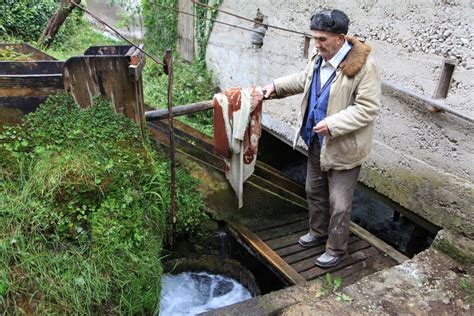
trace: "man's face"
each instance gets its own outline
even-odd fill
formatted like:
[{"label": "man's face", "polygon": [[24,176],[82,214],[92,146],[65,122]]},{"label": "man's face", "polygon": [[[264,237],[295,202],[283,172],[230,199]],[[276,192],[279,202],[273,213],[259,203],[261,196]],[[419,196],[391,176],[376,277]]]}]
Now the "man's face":
[{"label": "man's face", "polygon": [[330,32],[323,31],[313,30],[312,35],[315,42],[315,45],[321,55],[325,61],[330,60],[338,51],[342,46],[344,42],[344,35]]}]

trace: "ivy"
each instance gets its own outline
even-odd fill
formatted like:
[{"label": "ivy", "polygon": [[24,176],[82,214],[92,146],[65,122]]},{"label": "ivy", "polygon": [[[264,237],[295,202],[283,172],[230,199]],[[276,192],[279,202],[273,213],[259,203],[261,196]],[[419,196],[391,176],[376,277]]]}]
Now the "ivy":
[{"label": "ivy", "polygon": [[143,17],[146,30],[145,39],[145,44],[151,52],[157,55],[161,55],[165,49],[170,48],[174,50],[177,36],[177,29],[178,17],[176,11],[164,8],[170,8],[177,9],[178,4],[178,0],[142,0]]},{"label": "ivy", "polygon": [[[196,14],[195,25],[198,49],[198,60],[205,60],[205,55],[207,46],[212,29],[213,25],[218,13],[217,9],[223,1],[221,0],[216,0],[213,6],[211,6],[215,9],[210,9],[202,6],[196,5],[195,8]],[[209,5],[209,0],[199,0],[199,2],[204,4]]]},{"label": "ivy", "polygon": [[[175,48],[177,36],[178,18],[178,0],[142,0],[143,16],[146,29],[145,39],[145,43],[150,50],[157,53],[162,52],[168,48]],[[198,48],[198,60],[203,61],[205,58],[206,49],[212,28],[218,12],[217,9],[223,0],[215,0],[212,9],[197,5],[195,5],[195,12],[196,16],[195,20],[196,40]],[[199,2],[209,6],[210,0],[199,0]]]},{"label": "ivy", "polygon": [[[0,0],[0,37],[6,36],[13,36],[27,42],[35,42],[42,33],[49,19],[55,12],[59,4],[60,0]],[[72,15],[68,19],[66,23],[74,27],[78,22],[82,13],[78,10],[74,10]],[[62,42],[68,35],[67,27],[61,29],[57,36],[57,41]]]}]

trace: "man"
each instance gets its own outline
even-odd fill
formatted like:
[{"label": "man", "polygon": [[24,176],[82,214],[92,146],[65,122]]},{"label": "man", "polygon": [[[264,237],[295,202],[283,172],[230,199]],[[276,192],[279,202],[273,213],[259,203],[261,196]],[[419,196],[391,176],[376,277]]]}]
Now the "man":
[{"label": "man", "polygon": [[308,146],[308,159],[306,189],[309,212],[309,232],[299,239],[300,246],[307,247],[323,244],[327,235],[326,251],[316,259],[315,265],[326,268],[338,265],[347,251],[353,193],[362,163],[368,158],[373,138],[374,121],[379,112],[381,88],[379,69],[370,55],[370,47],[354,38],[347,36],[349,19],[344,12],[337,10],[326,10],[312,16],[310,26],[315,44],[315,49],[305,70],[276,80],[264,87],[266,99],[272,95],[285,96],[303,93],[300,119],[294,142],[294,147],[300,135]]}]

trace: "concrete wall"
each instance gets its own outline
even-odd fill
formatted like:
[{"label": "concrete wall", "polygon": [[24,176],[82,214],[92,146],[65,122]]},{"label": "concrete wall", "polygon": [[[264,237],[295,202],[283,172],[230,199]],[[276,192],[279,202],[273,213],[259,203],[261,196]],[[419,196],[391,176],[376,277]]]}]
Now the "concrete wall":
[{"label": "concrete wall", "polygon": [[[436,88],[441,69],[443,57],[458,59],[459,64],[454,73],[453,85],[445,102],[447,106],[472,118],[474,114],[472,103],[474,96],[473,30],[474,10],[472,1],[407,1],[368,0],[346,1],[274,0],[251,1],[224,1],[221,8],[248,17],[254,17],[258,7],[268,18],[268,23],[296,30],[309,32],[308,21],[314,11],[323,8],[338,8],[344,10],[351,19],[350,34],[365,37],[374,50],[374,55],[381,69],[383,80],[427,96],[432,96]],[[420,103],[384,89],[383,106],[380,116],[377,120],[376,137],[370,161],[363,166],[361,180],[378,191],[431,221],[452,231],[474,238],[474,158],[473,123],[447,113],[431,113]],[[269,28],[262,49],[257,51],[250,47],[250,32],[215,23],[208,46],[206,62],[220,88],[266,84],[274,78],[301,70],[306,63],[303,53],[304,40],[302,36]],[[289,138],[293,135],[290,126],[295,123],[300,96],[295,96],[287,99],[266,102],[264,106],[264,124]],[[251,28],[252,23],[219,13],[218,20]]]},{"label": "concrete wall", "polygon": [[[195,24],[194,16],[190,15],[180,14],[178,16],[178,34],[177,45],[180,57],[187,61],[192,61],[195,56],[195,45],[194,22]],[[194,13],[194,5],[191,1],[185,0],[179,0],[178,5],[179,10],[185,12]]]}]

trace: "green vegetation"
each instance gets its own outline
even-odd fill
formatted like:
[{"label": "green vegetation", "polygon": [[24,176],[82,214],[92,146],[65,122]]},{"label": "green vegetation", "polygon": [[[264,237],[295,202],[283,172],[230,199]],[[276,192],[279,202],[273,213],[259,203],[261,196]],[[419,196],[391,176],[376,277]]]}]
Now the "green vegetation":
[{"label": "green vegetation", "polygon": [[31,57],[31,54],[24,54],[16,52],[13,46],[5,46],[5,48],[4,49],[0,49],[0,60],[3,61],[31,61],[35,60]]},{"label": "green vegetation", "polygon": [[[55,12],[59,4],[60,0],[5,0],[0,3],[0,40],[5,42],[24,43],[29,43],[36,47],[36,42],[42,33],[49,19]],[[69,50],[69,48],[82,49],[70,51],[73,54],[82,53],[83,47],[87,48],[92,41],[105,38],[103,35],[93,31],[83,18],[81,11],[74,9],[56,36],[54,46],[51,51],[59,50],[59,52],[64,52]],[[58,59],[63,59],[64,55],[57,53]]]},{"label": "green vegetation", "polygon": [[[36,41],[42,33],[50,17],[53,15],[57,8],[59,0],[4,0],[0,2],[0,33],[15,37],[23,41],[30,42]],[[78,15],[76,14],[67,22],[71,24],[76,22]],[[58,35],[59,40],[63,39],[65,35],[64,28]]]},{"label": "green vegetation", "polygon": [[459,286],[466,294],[470,303],[470,304],[474,304],[474,289],[472,277],[466,274],[461,278]]},{"label": "green vegetation", "polygon": [[[149,314],[157,311],[160,287],[162,246],[163,237],[169,232],[169,162],[157,152],[148,139],[142,140],[135,124],[112,110],[109,102],[102,98],[95,99],[95,106],[87,110],[79,109],[67,94],[60,94],[49,98],[37,111],[27,116],[22,125],[0,128],[0,311],[17,314]],[[0,4],[0,42],[29,43],[33,45],[60,1],[20,1],[6,0]],[[208,223],[202,198],[196,187],[200,183],[178,166],[177,177],[177,222],[178,238],[200,235],[202,226]],[[74,55],[80,55],[88,46],[120,43],[94,30],[75,9],[75,14],[68,19],[52,46],[46,53],[62,60]],[[210,99],[214,91],[211,80],[203,62],[184,63],[175,61],[174,106]],[[148,103],[157,107],[166,107],[167,78],[158,66],[148,61],[144,74],[145,97]],[[212,132],[211,115],[208,111],[183,120],[208,133]],[[16,60],[29,57],[6,50],[1,52],[3,60]]]},{"label": "green vegetation", "polygon": [[342,292],[338,291],[342,284],[342,279],[340,276],[336,276],[333,278],[330,273],[326,273],[322,289],[322,294],[324,295],[328,295],[333,294],[335,297],[336,301],[341,301],[350,302],[352,301],[352,297]]},{"label": "green vegetation", "polygon": [[[197,5],[196,8],[196,16],[195,23],[196,35],[198,47],[198,60],[205,60],[205,57],[208,41],[212,30],[213,24],[217,16],[218,11],[214,9],[210,10],[205,7]],[[222,2],[222,0],[215,0],[212,8],[218,8]],[[209,4],[209,0],[200,0],[199,2],[207,5]]]},{"label": "green vegetation", "polygon": [[[94,107],[86,111],[79,109],[68,94],[52,96],[34,113],[27,116],[23,126],[6,128],[1,137],[1,204],[2,237],[1,266],[7,268],[4,301],[6,310],[35,310],[46,313],[57,312],[84,314],[95,312],[122,311],[139,312],[156,310],[159,291],[161,268],[159,255],[161,251],[166,203],[163,199],[167,186],[155,157],[147,144],[141,141],[138,127],[123,116],[113,112],[108,101],[97,99]],[[36,292],[33,300],[28,299]]]},{"label": "green vegetation", "polygon": [[[201,17],[205,17],[208,11],[196,6],[198,18],[196,23],[199,58],[191,63],[186,63],[175,58],[174,66],[173,105],[178,106],[211,99],[216,90],[212,83],[211,76],[207,70],[204,62],[205,52],[212,24]],[[163,8],[177,8],[177,0],[157,0],[155,5],[147,0],[142,0],[142,10],[146,28],[145,42],[147,49],[158,55],[162,54],[167,48],[174,48],[177,37],[177,12]],[[145,68],[144,75],[144,95],[146,104],[155,108],[167,108],[167,84],[168,78],[163,73],[161,67],[149,62]],[[212,113],[207,111],[179,118],[180,120],[209,135],[213,133]],[[213,10],[211,15],[214,19],[218,11]],[[222,2],[218,1],[216,7]]]},{"label": "green vegetation", "polygon": [[[68,94],[60,94],[49,98],[37,111],[27,116],[22,126],[7,127],[0,136],[0,192],[1,252],[0,291],[2,309],[46,314],[57,313],[87,314],[94,313],[150,313],[156,311],[160,288],[162,239],[167,230],[165,225],[169,201],[169,164],[152,150],[149,141],[142,142],[138,127],[131,121],[112,110],[109,102],[101,98],[95,99],[95,106],[87,110],[79,109]],[[207,217],[202,211],[203,203],[195,189],[197,182],[180,169],[178,173],[178,230],[180,234],[192,234]]]},{"label": "green vegetation", "polygon": [[[201,101],[210,100],[215,92],[215,88],[212,84],[211,78],[205,67],[204,62],[195,61],[191,63],[186,63],[178,61],[174,63],[173,105],[175,106],[188,104]],[[143,78],[145,103],[150,106],[157,108],[167,108],[167,91],[168,77],[162,71],[162,67],[149,62],[145,68]],[[179,119],[211,136],[213,131],[212,113],[210,110],[205,112],[200,112],[184,117],[179,117]]]},{"label": "green vegetation", "polygon": [[142,7],[142,11],[144,23],[146,29],[145,44],[148,50],[157,55],[161,54],[168,48],[173,49],[175,48],[175,44],[177,37],[177,24],[178,20],[177,13],[172,9],[177,9],[178,1],[176,0],[157,0],[153,1],[145,0],[141,0]]},{"label": "green vegetation", "polygon": [[[37,47],[36,42],[41,34],[48,20],[57,8],[60,0],[33,1],[19,0],[6,0],[0,3],[0,41],[7,43],[27,43],[39,49],[43,48]],[[45,52],[60,60],[65,60],[69,57],[77,55],[82,55],[86,48],[95,45],[107,45],[120,44],[121,42],[113,39],[94,29],[85,19],[79,10],[73,10],[72,13],[61,28],[51,47]],[[21,60],[28,55],[20,56],[7,50],[0,51],[0,60]]]}]

